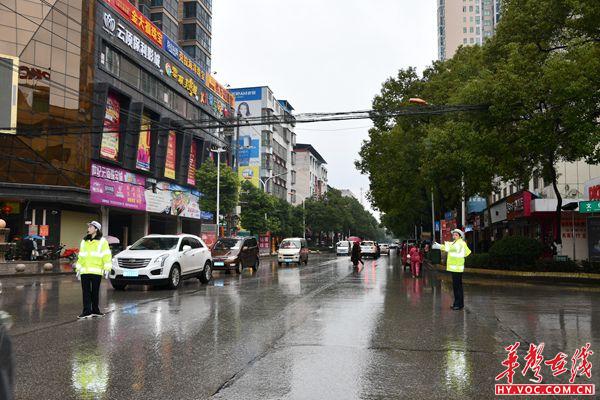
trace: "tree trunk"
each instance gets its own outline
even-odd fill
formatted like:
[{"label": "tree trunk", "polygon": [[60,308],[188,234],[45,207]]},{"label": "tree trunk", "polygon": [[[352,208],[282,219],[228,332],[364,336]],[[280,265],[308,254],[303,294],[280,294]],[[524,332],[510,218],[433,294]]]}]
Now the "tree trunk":
[{"label": "tree trunk", "polygon": [[551,165],[549,168],[551,174],[551,178],[553,189],[557,199],[557,204],[555,212],[555,221],[554,240],[556,244],[562,245],[562,233],[561,229],[562,209],[562,197],[559,190],[557,182],[557,175],[555,167],[553,162],[553,158],[551,158]]}]

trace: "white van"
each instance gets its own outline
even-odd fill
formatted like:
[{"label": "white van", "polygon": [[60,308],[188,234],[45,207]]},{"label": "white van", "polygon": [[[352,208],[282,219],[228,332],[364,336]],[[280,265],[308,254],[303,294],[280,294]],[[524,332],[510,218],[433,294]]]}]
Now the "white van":
[{"label": "white van", "polygon": [[300,238],[285,238],[280,244],[278,251],[278,263],[280,267],[284,263],[290,264],[291,263],[295,263],[299,266],[301,263],[308,264],[308,256],[309,252],[306,239]]},{"label": "white van", "polygon": [[351,251],[351,246],[352,248],[351,242],[347,241],[341,241],[336,244],[336,254],[337,256],[350,255]]}]

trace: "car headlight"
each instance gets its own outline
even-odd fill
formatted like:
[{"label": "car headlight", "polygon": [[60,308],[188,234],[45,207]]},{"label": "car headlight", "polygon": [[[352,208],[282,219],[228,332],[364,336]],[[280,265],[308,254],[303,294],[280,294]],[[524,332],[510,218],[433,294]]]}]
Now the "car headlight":
[{"label": "car headlight", "polygon": [[158,256],[153,262],[153,265],[159,265],[164,268],[164,264],[166,260],[169,256],[169,253]]},{"label": "car headlight", "polygon": [[234,262],[236,261],[236,257],[234,256],[230,257],[229,257],[225,260],[228,262]]},{"label": "car headlight", "polygon": [[118,267],[118,260],[115,256],[115,258],[112,258],[112,264],[113,268],[116,267]]}]

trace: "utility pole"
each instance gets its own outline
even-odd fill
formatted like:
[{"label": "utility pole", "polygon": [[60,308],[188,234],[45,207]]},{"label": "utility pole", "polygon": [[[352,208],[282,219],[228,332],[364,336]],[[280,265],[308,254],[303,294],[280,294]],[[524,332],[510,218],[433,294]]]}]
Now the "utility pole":
[{"label": "utility pole", "polygon": [[211,149],[210,151],[217,154],[217,183],[216,206],[216,226],[217,230],[216,234],[218,240],[220,233],[220,153],[227,151],[221,147],[216,149]]},{"label": "utility pole", "polygon": [[463,233],[465,231],[466,227],[466,195],[465,191],[464,174],[463,174],[461,178],[461,189],[462,193],[461,200],[461,219]]},{"label": "utility pole", "polygon": [[303,238],[306,239],[306,219],[305,204],[305,200],[304,198],[302,203],[303,205]]},{"label": "utility pole", "polygon": [[240,122],[242,115],[238,108],[236,119],[237,123],[235,139],[235,170],[236,174],[238,174],[239,166],[239,151],[240,147],[239,144],[240,126]]},{"label": "utility pole", "polygon": [[435,209],[434,196],[433,187],[431,190],[431,207],[432,227],[432,242],[433,244],[436,240],[436,236],[435,221]]}]

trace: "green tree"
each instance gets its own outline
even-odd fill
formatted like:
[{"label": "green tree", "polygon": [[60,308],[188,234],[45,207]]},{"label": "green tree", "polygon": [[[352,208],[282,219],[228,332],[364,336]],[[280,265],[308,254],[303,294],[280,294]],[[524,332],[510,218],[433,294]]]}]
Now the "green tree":
[{"label": "green tree", "polygon": [[[217,166],[212,160],[207,159],[196,172],[196,185],[198,189],[202,194],[200,201],[200,206],[201,210],[216,213],[217,181]],[[239,182],[237,175],[230,167],[221,162],[220,171],[220,213],[223,215],[232,215],[238,202]]]},{"label": "green tree", "polygon": [[273,214],[276,208],[276,204],[274,198],[257,188],[248,181],[244,181],[241,186],[241,193],[240,197],[241,209],[240,221],[243,228],[250,231],[253,234],[259,234],[264,233],[278,227],[278,221],[274,218]]}]

